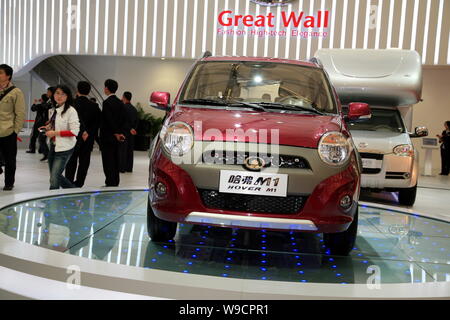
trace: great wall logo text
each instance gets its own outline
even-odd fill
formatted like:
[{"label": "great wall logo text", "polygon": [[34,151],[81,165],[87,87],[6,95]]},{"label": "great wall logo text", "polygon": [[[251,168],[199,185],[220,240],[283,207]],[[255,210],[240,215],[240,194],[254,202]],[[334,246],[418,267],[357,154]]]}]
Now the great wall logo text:
[{"label": "great wall logo text", "polygon": [[[326,37],[328,34],[328,30],[330,19],[330,12],[327,10],[324,11],[318,10],[315,15],[307,15],[304,11],[296,12],[291,12],[281,11],[279,16],[276,17],[274,13],[270,12],[266,14],[255,15],[251,14],[244,15],[235,13],[231,10],[224,10],[218,14],[217,20],[220,26],[217,30],[217,35],[258,36],[292,36],[313,37]],[[289,32],[285,29],[289,28]]]}]

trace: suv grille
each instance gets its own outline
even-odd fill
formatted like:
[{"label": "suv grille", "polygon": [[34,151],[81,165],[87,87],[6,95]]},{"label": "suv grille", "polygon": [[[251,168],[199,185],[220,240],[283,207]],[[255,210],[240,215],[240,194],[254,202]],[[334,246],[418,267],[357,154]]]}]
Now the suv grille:
[{"label": "suv grille", "polygon": [[282,197],[266,196],[250,195],[226,193],[222,193],[215,190],[199,189],[198,190],[204,205],[209,208],[234,211],[266,213],[293,214],[299,212],[303,207],[307,199],[307,196],[292,196]]},{"label": "suv grille", "polygon": [[265,167],[270,167],[271,165],[275,167],[282,168],[305,169],[310,169],[310,166],[307,160],[302,157],[298,156],[288,155],[271,155],[269,154],[261,155],[245,152],[239,152],[235,151],[233,152],[219,151],[212,150],[203,153],[202,158],[202,163],[218,164],[243,165],[247,157],[252,156],[258,156],[262,158],[266,163]]}]

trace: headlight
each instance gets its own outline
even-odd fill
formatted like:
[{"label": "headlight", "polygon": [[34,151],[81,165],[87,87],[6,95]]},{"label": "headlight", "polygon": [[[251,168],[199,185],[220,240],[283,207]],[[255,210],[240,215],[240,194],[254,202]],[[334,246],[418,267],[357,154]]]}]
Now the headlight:
[{"label": "headlight", "polygon": [[394,148],[393,151],[394,154],[400,156],[404,156],[413,157],[414,155],[414,150],[412,145],[408,144],[402,144],[404,145],[399,145]]},{"label": "headlight", "polygon": [[339,132],[329,132],[324,134],[320,140],[318,150],[320,158],[327,164],[336,166],[341,165],[346,162],[349,157],[351,150],[351,145],[348,140],[349,139]]},{"label": "headlight", "polygon": [[192,148],[194,139],[193,131],[191,127],[187,124],[183,122],[174,122],[166,126],[163,127],[160,133],[160,138],[162,139],[162,143],[165,150],[172,155],[177,156],[182,156],[188,152]]}]

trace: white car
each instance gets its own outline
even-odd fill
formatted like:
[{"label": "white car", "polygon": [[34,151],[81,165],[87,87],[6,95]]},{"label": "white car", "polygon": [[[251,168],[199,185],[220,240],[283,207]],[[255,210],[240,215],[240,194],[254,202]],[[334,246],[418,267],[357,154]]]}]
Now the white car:
[{"label": "white car", "polygon": [[347,104],[351,101],[365,102],[371,105],[371,118],[351,123],[349,127],[354,143],[360,154],[363,167],[361,187],[370,189],[374,191],[392,191],[399,192],[399,204],[410,206],[415,203],[419,166],[419,156],[411,141],[415,137],[423,137],[429,134],[425,127],[416,127],[413,133],[407,132],[412,125],[412,111],[413,105],[421,101],[422,81],[422,68],[420,56],[416,51],[393,49],[378,50],[366,49],[321,49],[315,54],[316,59],[323,65],[331,80],[343,105]]},{"label": "white car", "polygon": [[399,203],[410,206],[414,204],[416,193],[419,170],[419,155],[410,138],[426,136],[427,132],[426,128],[420,127],[416,128],[415,133],[408,133],[406,127],[399,111],[395,108],[371,106],[372,115],[370,119],[361,122],[349,124],[353,140],[360,154],[363,167],[361,185],[362,188],[368,188],[375,191],[379,190],[399,192]]}]

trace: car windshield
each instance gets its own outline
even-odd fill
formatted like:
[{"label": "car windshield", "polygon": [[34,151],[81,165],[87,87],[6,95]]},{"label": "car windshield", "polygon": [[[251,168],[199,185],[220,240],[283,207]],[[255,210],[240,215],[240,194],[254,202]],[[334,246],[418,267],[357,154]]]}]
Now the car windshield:
[{"label": "car windshield", "polygon": [[[399,111],[395,109],[390,110],[388,109],[381,109],[371,108],[371,118],[357,122],[353,122],[349,123],[349,127],[351,131],[356,130],[372,131],[383,132],[404,133],[405,129]],[[343,108],[344,112],[348,112],[348,108]]]},{"label": "car windshield", "polygon": [[336,113],[336,107],[332,97],[329,83],[323,71],[319,68],[283,63],[252,61],[205,61],[197,64],[187,81],[178,101],[191,103],[198,102],[239,102],[263,105],[265,109],[278,109],[283,106],[290,106],[290,110],[301,110],[313,109],[326,113]]}]

